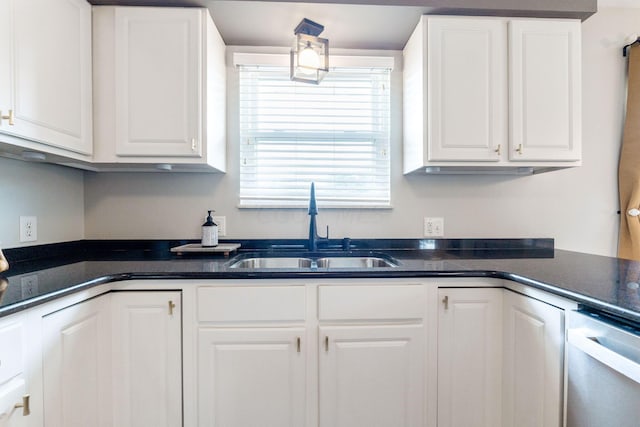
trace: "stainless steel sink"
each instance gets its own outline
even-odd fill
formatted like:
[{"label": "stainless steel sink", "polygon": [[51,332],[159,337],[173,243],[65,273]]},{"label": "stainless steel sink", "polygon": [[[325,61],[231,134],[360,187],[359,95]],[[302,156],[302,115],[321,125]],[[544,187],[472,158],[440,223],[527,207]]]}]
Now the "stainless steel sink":
[{"label": "stainless steel sink", "polygon": [[323,256],[311,255],[314,257],[304,256],[291,256],[287,257],[275,256],[257,256],[243,257],[231,262],[228,268],[239,269],[302,269],[329,268],[358,269],[375,268],[396,267],[399,265],[391,259],[379,256],[343,256],[339,255]]},{"label": "stainless steel sink", "polygon": [[304,257],[255,257],[251,258],[245,258],[234,262],[228,267],[233,268],[256,269],[271,269],[278,268],[282,269],[301,268],[310,268],[312,265],[312,259]]},{"label": "stainless steel sink", "polygon": [[346,257],[323,257],[316,260],[318,268],[373,268],[396,267],[399,265],[385,258],[370,256],[357,257],[351,256]]}]

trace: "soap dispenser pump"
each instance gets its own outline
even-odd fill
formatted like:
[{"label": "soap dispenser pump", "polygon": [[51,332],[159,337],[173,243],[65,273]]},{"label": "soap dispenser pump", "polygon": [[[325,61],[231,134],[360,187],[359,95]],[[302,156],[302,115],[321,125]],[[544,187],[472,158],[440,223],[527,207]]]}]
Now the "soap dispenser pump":
[{"label": "soap dispenser pump", "polygon": [[208,215],[205,222],[202,226],[202,247],[214,247],[218,245],[218,229],[217,225],[213,220],[211,213],[215,211],[212,210],[208,210]]}]

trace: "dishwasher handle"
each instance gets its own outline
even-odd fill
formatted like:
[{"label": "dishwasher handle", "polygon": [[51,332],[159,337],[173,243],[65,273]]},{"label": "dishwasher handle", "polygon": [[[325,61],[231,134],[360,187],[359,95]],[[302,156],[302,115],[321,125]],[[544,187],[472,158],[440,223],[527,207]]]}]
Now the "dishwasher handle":
[{"label": "dishwasher handle", "polygon": [[592,337],[585,335],[585,330],[577,329],[568,329],[568,343],[617,372],[627,377],[640,385],[640,364],[608,348],[600,343],[596,337]]}]

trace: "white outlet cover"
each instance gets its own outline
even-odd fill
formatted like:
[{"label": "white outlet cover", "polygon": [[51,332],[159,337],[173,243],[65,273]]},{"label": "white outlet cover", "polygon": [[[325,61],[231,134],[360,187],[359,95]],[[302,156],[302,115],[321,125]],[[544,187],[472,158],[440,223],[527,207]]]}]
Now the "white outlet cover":
[{"label": "white outlet cover", "polygon": [[226,236],[226,216],[213,216],[212,218],[214,223],[217,224],[218,228],[218,237],[222,237]]},{"label": "white outlet cover", "polygon": [[37,216],[20,216],[20,242],[28,242],[37,240]]},{"label": "white outlet cover", "polygon": [[444,218],[440,217],[424,217],[424,237],[444,237]]}]

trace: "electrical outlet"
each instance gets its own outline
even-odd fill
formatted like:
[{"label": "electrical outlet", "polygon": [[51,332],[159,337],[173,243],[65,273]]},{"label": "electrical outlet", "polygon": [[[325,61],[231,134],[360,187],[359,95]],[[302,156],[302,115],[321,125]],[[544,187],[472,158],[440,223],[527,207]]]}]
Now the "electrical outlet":
[{"label": "electrical outlet", "polygon": [[20,216],[20,242],[28,242],[37,240],[37,216]]},{"label": "electrical outlet", "polygon": [[226,236],[226,216],[213,216],[212,218],[214,223],[216,223],[218,227],[218,237],[222,237]]},{"label": "electrical outlet", "polygon": [[38,277],[36,273],[31,275],[25,276],[21,278],[21,295],[23,299],[29,298],[37,296],[38,292]]},{"label": "electrical outlet", "polygon": [[424,217],[424,237],[444,237],[444,218],[440,217]]}]

